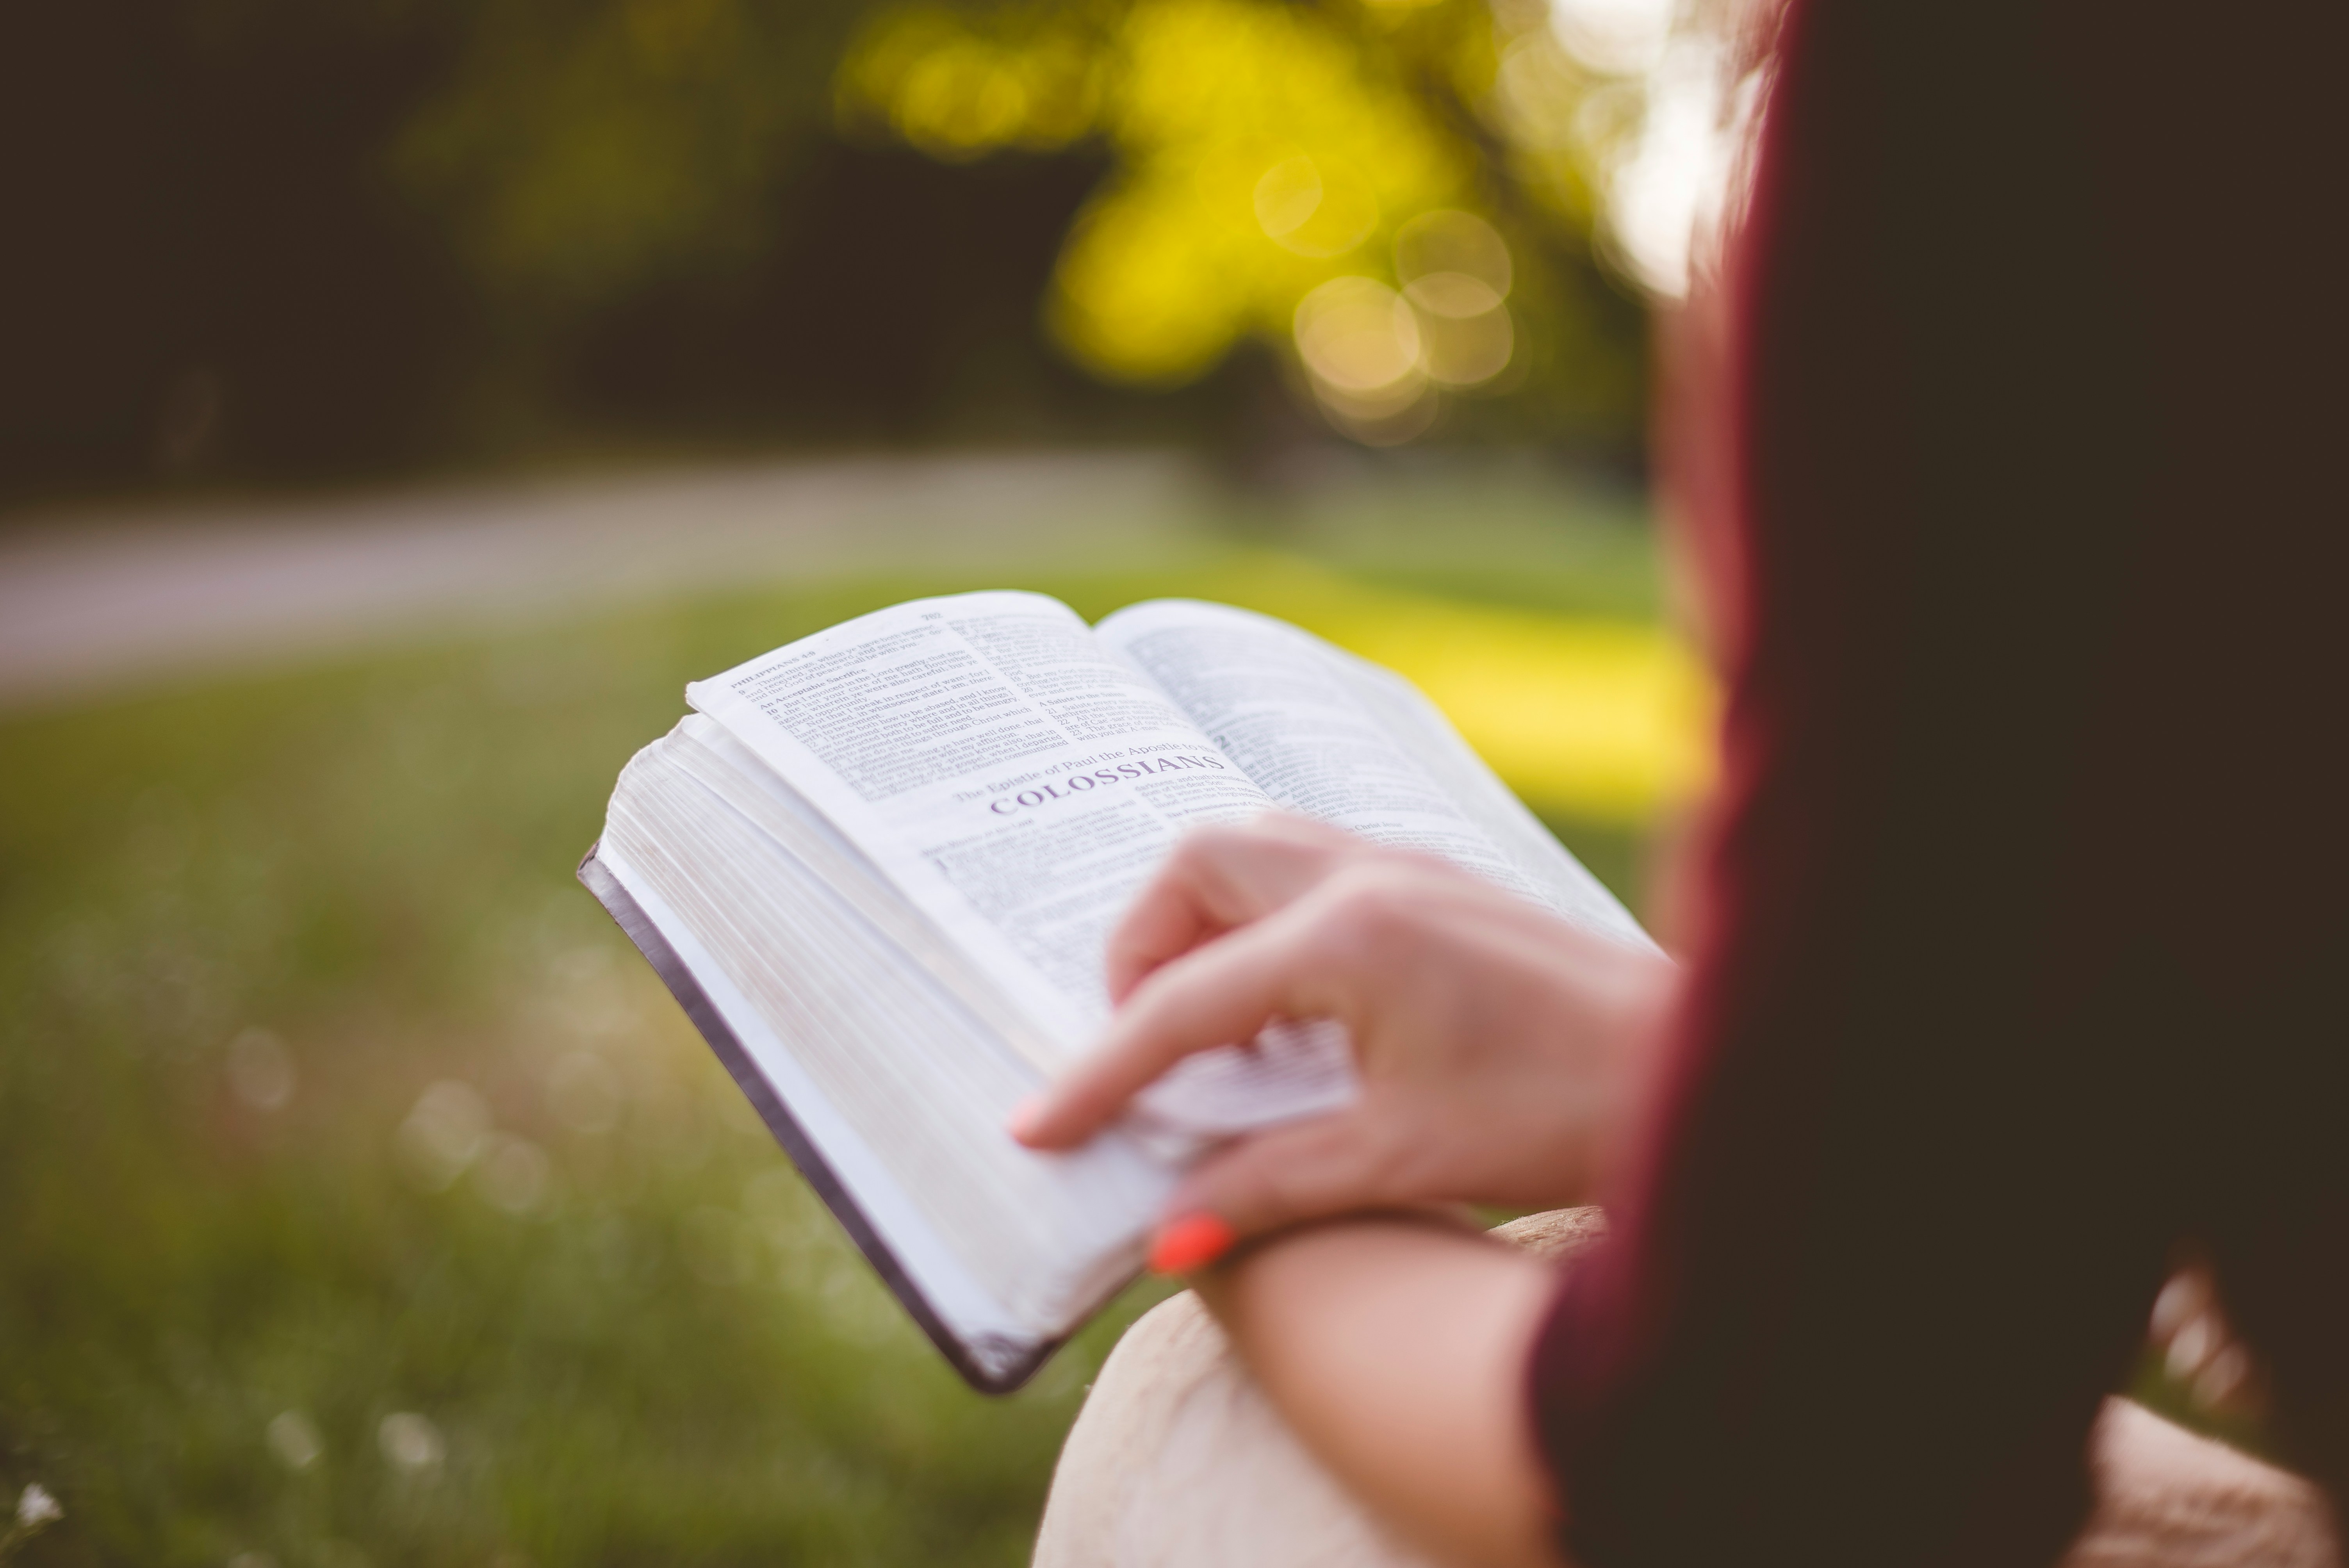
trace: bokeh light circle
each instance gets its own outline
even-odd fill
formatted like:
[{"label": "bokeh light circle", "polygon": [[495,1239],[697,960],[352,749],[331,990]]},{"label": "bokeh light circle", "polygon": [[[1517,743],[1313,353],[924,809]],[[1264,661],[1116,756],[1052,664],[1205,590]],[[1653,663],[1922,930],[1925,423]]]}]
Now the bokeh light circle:
[{"label": "bokeh light circle", "polygon": [[1422,343],[1422,366],[1430,379],[1446,387],[1467,388],[1494,380],[1509,366],[1516,352],[1516,327],[1505,304],[1514,282],[1514,266],[1506,242],[1490,223],[1472,213],[1445,208],[1418,215],[1398,230],[1394,242],[1396,270],[1406,299],[1417,314]]},{"label": "bokeh light circle", "polygon": [[1294,315],[1294,336],[1299,357],[1317,383],[1345,395],[1362,397],[1383,393],[1419,377],[1421,342],[1417,318],[1408,303],[1393,290],[1371,278],[1344,275],[1321,284],[1300,300]]}]

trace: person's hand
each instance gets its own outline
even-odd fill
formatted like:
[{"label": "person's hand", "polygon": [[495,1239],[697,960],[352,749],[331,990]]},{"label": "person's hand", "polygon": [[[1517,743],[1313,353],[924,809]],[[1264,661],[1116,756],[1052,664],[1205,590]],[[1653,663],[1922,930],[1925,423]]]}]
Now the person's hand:
[{"label": "person's hand", "polygon": [[1135,1093],[1187,1055],[1251,1037],[1274,1019],[1336,1018],[1350,1029],[1363,1083],[1360,1099],[1346,1109],[1245,1137],[1201,1161],[1172,1197],[1153,1265],[1173,1272],[1204,1265],[1238,1237],[1343,1212],[1460,1200],[1548,1208],[1583,1200],[1623,1114],[1643,1047],[1673,983],[1670,961],[1573,927],[1517,897],[1433,858],[1392,851],[1304,819],[1271,814],[1244,828],[1207,828],[1186,839],[1137,902],[1109,944],[1109,985],[1120,1007],[1097,1052],[1015,1118],[1014,1135],[1040,1150],[1074,1147],[1118,1117]]}]

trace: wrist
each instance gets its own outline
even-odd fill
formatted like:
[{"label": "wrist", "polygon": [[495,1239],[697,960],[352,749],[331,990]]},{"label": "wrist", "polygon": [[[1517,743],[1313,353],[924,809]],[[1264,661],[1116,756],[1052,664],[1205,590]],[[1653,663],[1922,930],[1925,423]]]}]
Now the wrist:
[{"label": "wrist", "polygon": [[1367,1248],[1381,1252],[1418,1237],[1435,1236],[1481,1245],[1487,1229],[1473,1211],[1464,1204],[1426,1203],[1361,1211],[1310,1220],[1237,1240],[1217,1259],[1190,1274],[1189,1284],[1211,1313],[1231,1329],[1227,1314],[1239,1311],[1260,1292],[1284,1289],[1283,1282],[1341,1261],[1349,1264]]}]

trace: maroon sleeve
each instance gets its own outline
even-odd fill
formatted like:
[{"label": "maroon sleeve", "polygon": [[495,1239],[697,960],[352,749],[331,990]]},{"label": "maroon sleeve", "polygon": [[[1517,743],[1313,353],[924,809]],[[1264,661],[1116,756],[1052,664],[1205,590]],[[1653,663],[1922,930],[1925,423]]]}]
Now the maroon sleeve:
[{"label": "maroon sleeve", "polygon": [[[1570,1275],[1538,1342],[1530,1380],[1538,1431],[1559,1483],[1567,1549],[1587,1566],[2048,1562],[2083,1518],[2085,1433],[2133,1362],[2151,1299],[2181,1236],[2267,1259],[2262,1301],[2344,1306],[2344,1014],[2337,976],[2349,973],[2342,763],[2344,513],[2334,472],[2344,353],[2323,168],[2344,8],[1793,0],[1766,112],[1755,194],[1731,283],[1729,518],[1739,545],[1723,770],[1671,1072],[1602,1252]],[[2340,1352],[2310,1375],[2349,1389]],[[2312,1441],[2345,1447],[2339,1414]]]}]

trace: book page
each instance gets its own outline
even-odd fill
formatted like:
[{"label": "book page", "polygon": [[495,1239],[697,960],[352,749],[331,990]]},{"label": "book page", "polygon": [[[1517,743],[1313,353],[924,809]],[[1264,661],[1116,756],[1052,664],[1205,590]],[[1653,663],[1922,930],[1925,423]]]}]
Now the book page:
[{"label": "book page", "polygon": [[1152,678],[1221,750],[1283,808],[1327,821],[1383,844],[1433,853],[1502,885],[1588,929],[1644,947],[1654,946],[1628,912],[1512,794],[1429,701],[1405,680],[1276,619],[1226,606],[1190,601],[1155,601],[1119,610],[1096,628],[1102,642]]},{"label": "book page", "polygon": [[[598,856],[670,945],[758,1068],[790,1108],[791,1114],[837,1180],[846,1186],[932,1306],[965,1340],[1035,1337],[1059,1327],[1055,1319],[1024,1320],[1002,1305],[1009,1294],[955,1248],[929,1209],[917,1201],[923,1191],[910,1190],[819,1081],[696,934],[694,923],[679,916],[660,894],[657,879],[648,876],[608,844]],[[980,1250],[978,1264],[992,1261],[995,1253]]]},{"label": "book page", "polygon": [[1030,1039],[1036,1025],[967,954],[897,892],[886,874],[817,810],[716,721],[702,714],[688,714],[659,746],[667,759],[751,822],[875,927],[1027,1062],[1050,1054],[1050,1048]]},{"label": "book page", "polygon": [[1041,594],[993,591],[914,602],[857,618],[688,687],[688,700],[730,732],[825,815],[1039,1024],[1030,1050],[1040,1073],[1058,1073],[1090,1046],[1109,1014],[1102,968],[1108,934],[1185,828],[1197,822],[1246,820],[1273,803],[1263,791],[1134,667],[1108,655],[1075,612]]},{"label": "book page", "polygon": [[[916,1209],[926,1228],[1032,1336],[1065,1326],[1067,1313],[1122,1253],[1130,1260],[1170,1179],[1164,1161],[1129,1137],[1102,1138],[1071,1154],[1043,1155],[1020,1148],[1002,1130],[1003,1119],[1036,1086],[1035,1073],[962,997],[906,961],[901,939],[753,818],[719,803],[695,772],[677,766],[676,735],[642,751],[623,773],[596,854],[655,919],[678,951],[698,947],[688,967],[796,1118],[810,1108],[801,1090],[812,1084],[889,1179],[878,1186],[828,1142],[825,1156],[867,1207]],[[885,1233],[897,1240],[906,1227],[890,1220]]]}]

